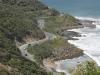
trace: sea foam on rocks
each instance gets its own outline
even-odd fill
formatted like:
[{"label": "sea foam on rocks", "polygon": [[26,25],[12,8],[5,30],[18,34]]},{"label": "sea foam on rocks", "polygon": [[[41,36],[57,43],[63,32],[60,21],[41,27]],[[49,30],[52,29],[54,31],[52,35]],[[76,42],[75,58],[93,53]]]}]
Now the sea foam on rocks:
[{"label": "sea foam on rocks", "polygon": [[68,30],[68,31],[72,31],[77,32],[81,34],[81,36],[76,37],[72,37],[77,39],[79,40],[68,40],[68,42],[85,51],[83,51],[84,53],[84,55],[76,58],[63,60],[59,61],[56,61],[55,64],[57,64],[56,71],[61,72],[67,73],[65,74],[68,75],[72,75],[69,73],[69,69],[75,69],[77,66],[78,65],[82,63],[82,62],[89,61],[93,61],[93,60],[98,64],[96,65],[100,66],[100,19],[84,17],[75,17],[78,19],[82,20],[86,20],[93,21],[93,24],[97,25],[96,26],[96,28],[91,28],[87,27],[75,29]]},{"label": "sea foam on rocks", "polygon": [[94,22],[92,23],[96,25],[96,28],[92,29],[92,28],[87,27],[76,29],[69,30],[69,31],[73,31],[83,34],[81,35],[85,35],[85,38],[84,36],[78,37],[73,37],[80,40],[69,40],[68,42],[75,45],[76,46],[81,49],[84,50],[84,53],[94,60],[97,64],[99,67],[100,65],[100,19],[91,18],[79,17],[75,17],[82,20],[89,20]]}]

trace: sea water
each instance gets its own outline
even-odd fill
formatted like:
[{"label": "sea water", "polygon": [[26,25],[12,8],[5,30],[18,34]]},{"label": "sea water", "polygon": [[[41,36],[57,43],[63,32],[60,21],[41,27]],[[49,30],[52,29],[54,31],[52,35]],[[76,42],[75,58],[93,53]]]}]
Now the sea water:
[{"label": "sea water", "polygon": [[[84,36],[80,37],[73,37],[78,39],[80,40],[76,40],[72,41],[74,40],[69,40],[68,42],[75,45],[76,46],[84,50],[84,53],[94,60],[97,64],[99,67],[100,65],[100,22],[98,18],[98,20],[94,19],[91,20],[94,20],[94,24],[96,25],[96,28],[90,28],[88,27],[76,29],[69,30],[72,31],[74,31],[79,33]],[[79,18],[82,19],[84,18]]]},{"label": "sea water", "polygon": [[100,16],[100,0],[40,0],[44,3],[47,4],[50,8],[54,8],[62,12],[67,13],[68,13],[74,16],[89,17],[94,17],[99,18]]}]

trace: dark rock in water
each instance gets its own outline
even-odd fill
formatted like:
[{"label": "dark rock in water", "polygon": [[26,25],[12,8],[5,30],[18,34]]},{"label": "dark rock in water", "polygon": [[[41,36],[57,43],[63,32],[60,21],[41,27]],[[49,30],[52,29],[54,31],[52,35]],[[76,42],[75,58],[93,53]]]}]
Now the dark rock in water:
[{"label": "dark rock in water", "polygon": [[95,28],[97,26],[92,23],[95,21],[85,20],[79,20],[79,21],[84,27],[88,27]]},{"label": "dark rock in water", "polygon": [[67,37],[71,38],[74,37],[80,37],[82,36],[78,33],[73,31],[64,31],[64,33],[63,31],[61,35]]},{"label": "dark rock in water", "polygon": [[70,37],[69,36],[68,40],[80,40],[75,38]]}]

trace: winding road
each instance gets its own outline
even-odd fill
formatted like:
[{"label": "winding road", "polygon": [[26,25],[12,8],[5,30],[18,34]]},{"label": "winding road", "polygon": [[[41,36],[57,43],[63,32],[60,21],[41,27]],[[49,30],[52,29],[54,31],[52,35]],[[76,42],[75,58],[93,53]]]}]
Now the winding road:
[{"label": "winding road", "polygon": [[[52,40],[56,38],[57,38],[57,36],[51,33],[47,32],[44,31],[46,38],[42,39],[43,40],[33,41],[29,43],[27,43],[23,45],[18,47],[23,57],[31,61],[35,61],[34,58],[34,56],[28,52],[27,47],[28,49],[28,45],[29,45],[33,46],[37,44],[41,44],[48,40]],[[43,29],[45,24],[45,20],[43,19],[38,19],[38,22],[37,20],[39,28],[42,29]]]}]

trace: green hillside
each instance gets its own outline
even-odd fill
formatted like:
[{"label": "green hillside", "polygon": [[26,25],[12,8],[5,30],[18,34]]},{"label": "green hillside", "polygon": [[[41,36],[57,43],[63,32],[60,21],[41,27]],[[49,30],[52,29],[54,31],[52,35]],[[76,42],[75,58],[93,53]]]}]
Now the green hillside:
[{"label": "green hillside", "polygon": [[[42,67],[35,62],[32,62],[23,58],[19,50],[16,46],[15,41],[15,39],[22,44],[24,44],[27,42],[23,39],[27,37],[27,36],[35,40],[37,40],[45,38],[45,34],[44,34],[43,30],[42,30],[38,27],[37,18],[42,17],[47,17],[47,19],[45,18],[46,21],[45,28],[44,30],[50,32],[57,33],[57,31],[63,29],[62,26],[73,26],[78,24],[76,20],[72,16],[64,17],[65,16],[59,17],[60,13],[56,10],[54,9],[50,9],[42,3],[40,1],[36,0],[0,0],[0,63],[1,63],[7,67],[8,66],[10,66],[12,70],[8,70],[4,67],[3,66],[3,70],[1,66],[0,67],[0,75],[50,75],[53,73],[48,74]],[[50,55],[43,56],[45,55],[41,54],[44,58],[45,58],[51,55],[52,53],[52,52],[48,54]],[[48,53],[44,51],[43,53]],[[61,20],[61,22],[58,21]]]}]

